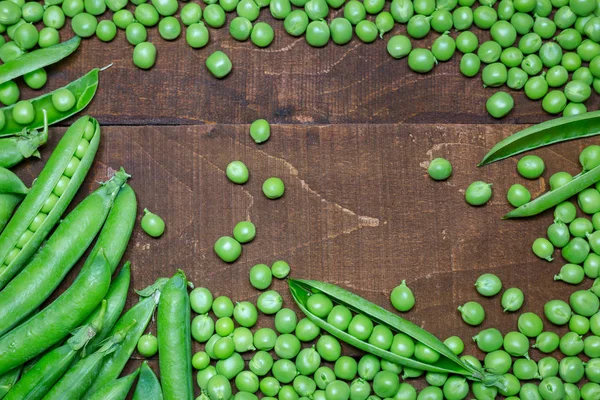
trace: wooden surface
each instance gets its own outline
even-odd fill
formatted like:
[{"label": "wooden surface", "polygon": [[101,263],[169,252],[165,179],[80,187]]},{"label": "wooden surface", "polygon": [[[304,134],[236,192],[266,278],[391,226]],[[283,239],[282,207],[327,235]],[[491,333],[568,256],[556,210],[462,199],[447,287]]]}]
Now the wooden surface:
[{"label": "wooden surface", "polygon": [[[553,298],[567,299],[573,288],[552,279],[563,263],[559,255],[552,264],[536,259],[529,246],[553,220],[550,212],[526,221],[500,221],[500,217],[510,209],[504,196],[511,183],[523,183],[536,196],[546,190],[548,176],[560,170],[578,173],[577,152],[595,140],[572,142],[537,151],[549,167],[541,179],[529,182],[516,175],[515,158],[478,169],[476,164],[494,143],[529,124],[547,119],[537,103],[526,100],[522,93],[516,93],[516,109],[503,121],[492,120],[485,111],[485,100],[493,91],[482,88],[480,78],[466,79],[458,71],[458,57],[437,67],[431,75],[418,75],[409,71],[404,60],[394,60],[385,53],[385,40],[367,46],[354,39],[348,46],[311,49],[302,39],[288,37],[277,20],[275,42],[265,50],[231,40],[226,29],[211,30],[211,43],[203,50],[191,50],[183,40],[163,42],[154,29],[149,32],[158,49],[158,63],[151,71],[141,71],[132,66],[131,49],[120,30],[117,40],[106,45],[95,39],[85,40],[77,54],[51,68],[48,88],[59,87],[93,68],[115,63],[102,75],[98,95],[86,111],[103,124],[101,147],[94,166],[76,200],[80,200],[120,165],[133,176],[129,184],[137,191],[140,211],[146,207],[164,218],[168,227],[162,239],[151,239],[137,225],[125,258],[131,260],[134,271],[129,306],[136,301],[132,292],[181,267],[196,286],[207,286],[216,295],[226,295],[235,300],[256,300],[259,293],[250,286],[247,273],[251,265],[285,259],[292,265],[292,276],[334,282],[390,309],[388,296],[393,287],[405,279],[417,298],[417,306],[404,316],[442,338],[458,334],[468,345],[467,352],[482,358],[469,339],[482,328],[497,327],[505,333],[516,328],[517,314],[502,314],[499,296],[487,299],[478,295],[472,285],[480,274],[490,272],[500,276],[506,287],[517,286],[526,293],[524,310],[542,314],[543,303]],[[219,236],[230,234],[236,222],[247,219],[257,224],[257,239],[243,247],[243,256],[231,265],[217,259],[211,247]],[[220,82],[205,70],[204,60],[215,49],[224,49],[235,63],[232,74]],[[493,182],[494,196],[488,205],[478,208],[468,206],[463,199],[464,189],[474,180]],[[456,308],[468,300],[481,301],[488,314],[481,328],[473,328],[463,323]],[[450,159],[455,172],[447,182],[433,182],[426,174],[427,163],[436,156]],[[250,168],[251,180],[243,186],[231,184],[223,173],[229,161],[242,159]],[[248,135],[249,122],[262,117],[272,122],[272,138],[263,145],[255,145]],[[286,196],[276,201],[267,200],[260,191],[264,178],[279,175],[286,184]],[[16,169],[30,183],[44,163],[35,160]],[[42,154],[46,160],[65,128],[55,127]],[[271,286],[285,295],[285,306],[294,308],[283,280]],[[261,326],[272,326],[272,318],[261,317]],[[271,22],[268,12],[263,9],[261,18]],[[596,97],[588,105],[596,108]],[[148,331],[157,332],[153,322]]]}]

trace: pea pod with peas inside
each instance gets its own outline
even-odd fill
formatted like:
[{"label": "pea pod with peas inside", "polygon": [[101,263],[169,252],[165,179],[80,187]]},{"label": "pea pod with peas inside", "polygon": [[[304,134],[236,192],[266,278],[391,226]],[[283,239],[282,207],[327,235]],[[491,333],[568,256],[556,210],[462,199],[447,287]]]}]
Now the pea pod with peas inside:
[{"label": "pea pod with peas inside", "polygon": [[52,388],[43,398],[43,400],[80,400],[84,394],[92,384],[103,364],[103,361],[120,347],[124,341],[129,331],[135,324],[135,319],[131,324],[118,331],[107,340],[100,349],[79,361],[69,369],[66,373]]},{"label": "pea pod with peas inside", "polygon": [[116,380],[106,385],[95,392],[88,398],[91,400],[125,400],[135,380],[138,376],[140,371],[140,367],[132,373],[126,376]]},{"label": "pea pod with peas inside", "polygon": [[81,185],[91,166],[98,148],[100,139],[100,127],[96,120],[86,116],[79,119],[66,131],[30,190],[0,236],[0,291],[21,270],[33,255],[58,221]]},{"label": "pea pod with peas inside", "polygon": [[44,127],[42,131],[35,130],[27,131],[26,129],[12,137],[0,138],[0,167],[10,168],[21,162],[26,158],[33,157],[40,158],[40,154],[38,148],[46,143],[48,138],[48,123],[46,110],[42,110],[44,118]]},{"label": "pea pod with peas inside", "polygon": [[141,364],[139,378],[133,397],[133,400],[163,400],[162,389],[159,381],[155,374],[146,361]]},{"label": "pea pod with peas inside", "polygon": [[2,108],[0,112],[4,113],[5,123],[2,129],[0,129],[0,137],[13,135],[22,132],[23,128],[27,128],[28,130],[39,129],[44,126],[44,116],[42,110],[46,110],[48,117],[48,124],[51,125],[63,120],[80,112],[90,103],[96,92],[98,85],[98,78],[100,70],[97,68],[92,70],[85,75],[61,88],[27,101],[31,103],[34,113],[32,122],[25,126],[20,124],[14,119],[13,112],[16,104]]},{"label": "pea pod with peas inside", "polygon": [[164,286],[158,309],[157,319],[159,362],[163,395],[166,400],[190,400],[194,398],[193,385],[192,380],[190,318],[190,302],[187,290],[188,282],[185,275],[182,271],[178,271]]},{"label": "pea pod with peas inside", "polygon": [[[327,283],[311,280],[289,280],[288,282],[291,294],[301,310],[309,319],[322,329],[341,340],[359,349],[372,354],[390,362],[415,370],[462,375],[469,379],[482,382],[487,385],[501,385],[498,377],[461,360],[442,342],[430,333],[416,325],[340,287]],[[408,336],[416,343],[426,347],[439,354],[438,360],[430,363],[418,360],[412,357],[407,357],[358,338],[347,331],[342,330],[328,322],[326,316],[318,316],[309,310],[309,299],[316,294],[322,294],[331,300],[332,304],[346,307],[357,315],[362,315],[385,328]]]},{"label": "pea pod with peas inside", "polygon": [[[17,58],[0,65],[0,84],[19,77],[36,70],[55,63],[67,57],[75,51],[79,46],[82,39],[77,36],[61,43],[27,53]],[[46,0],[46,5],[49,2]]]},{"label": "pea pod with peas inside", "polygon": [[1,376],[0,377],[0,399],[6,398],[7,394],[12,391],[14,387],[18,382],[20,378],[22,371],[22,367],[18,367],[13,370]]},{"label": "pea pod with peas inside", "polygon": [[95,391],[118,378],[135,349],[139,339],[142,335],[151,319],[161,296],[161,291],[167,280],[166,278],[159,278],[154,284],[142,290],[136,292],[143,298],[136,305],[131,308],[121,316],[109,334],[112,335],[130,325],[134,320],[135,323],[128,332],[123,342],[119,348],[105,359],[101,369],[98,373],[94,382],[84,397],[81,398],[85,399]]},{"label": "pea pod with peas inside", "polygon": [[83,269],[71,286],[49,305],[29,319],[0,338],[0,375],[25,363],[48,349],[62,340],[75,328],[82,323],[89,314],[101,303],[109,288],[111,277],[110,269],[103,251],[99,251],[94,260],[87,268]]},{"label": "pea pod with peas inside", "polygon": [[28,192],[28,189],[22,181],[12,172],[7,169],[0,167],[0,232],[9,220],[15,208],[23,199]]},{"label": "pea pod with peas inside", "polygon": [[600,166],[582,173],[567,183],[560,187],[550,191],[535,199],[513,210],[504,216],[503,219],[518,218],[533,216],[561,203],[582,191],[595,183],[600,181]]},{"label": "pea pod with peas inside", "polygon": [[[66,275],[87,249],[102,227],[120,189],[125,183],[129,176],[122,170],[115,173],[113,177],[81,202],[60,224],[44,246],[33,257],[29,263],[0,293],[0,335],[6,333],[20,322],[27,315],[32,312],[44,302],[60,284]],[[102,253],[111,254],[115,250],[111,247],[113,236],[98,242],[102,245],[108,245]],[[83,270],[95,261],[95,256],[100,250],[97,245],[84,265]],[[109,262],[109,270],[112,275],[112,269]]]},{"label": "pea pod with peas inside", "polygon": [[107,306],[107,302],[103,301],[100,306],[100,311],[92,321],[80,327],[74,332],[72,337],[67,340],[65,344],[52,350],[46,354],[35,363],[30,370],[26,372],[20,380],[8,394],[5,400],[40,400],[61,378],[72,365],[77,355],[97,334],[101,330],[105,313]]},{"label": "pea pod with peas inside", "polygon": [[518,154],[545,146],[570,140],[594,136],[600,133],[600,110],[578,115],[549,120],[522,130],[497,143],[484,157],[478,165],[481,166],[513,156]]}]

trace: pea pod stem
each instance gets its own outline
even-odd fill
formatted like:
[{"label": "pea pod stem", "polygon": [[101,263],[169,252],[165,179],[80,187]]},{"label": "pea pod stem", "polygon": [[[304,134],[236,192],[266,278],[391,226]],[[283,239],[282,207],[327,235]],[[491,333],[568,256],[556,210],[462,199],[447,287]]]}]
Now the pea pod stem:
[{"label": "pea pod stem", "polygon": [[68,40],[45,48],[41,48],[25,54],[0,66],[0,84],[19,77],[36,70],[55,63],[67,57],[79,48],[81,40],[78,35]]},{"label": "pea pod stem", "polygon": [[[87,249],[102,227],[120,189],[128,179],[128,175],[122,170],[116,173],[113,177],[85,199],[64,219],[42,249],[36,253],[27,266],[0,293],[0,335],[6,333],[20,322],[24,316],[33,311],[47,299],[63,280],[66,275]],[[94,262],[99,249],[96,247],[82,268],[83,271]],[[107,252],[103,249],[103,259]]]},{"label": "pea pod stem", "polygon": [[537,198],[513,210],[504,216],[503,219],[519,218],[532,216],[538,214],[567,200],[587,188],[600,181],[600,166],[583,173],[564,185],[556,189],[549,191]]},{"label": "pea pod stem", "polygon": [[52,96],[56,91],[49,92],[31,100],[35,113],[35,117],[32,123],[26,126],[21,125],[16,122],[13,117],[13,111],[14,105],[8,106],[1,109],[4,112],[6,121],[4,126],[0,131],[0,137],[14,135],[22,132],[24,128],[30,130],[43,128],[44,124],[44,120],[42,110],[46,110],[48,114],[48,124],[52,125],[76,114],[83,110],[92,100],[96,92],[98,85],[99,69],[95,68],[77,80],[71,82],[64,87],[74,94],[76,101],[75,105],[70,109],[66,111],[60,111],[55,108],[52,101]]},{"label": "pea pod stem", "polygon": [[[335,285],[312,280],[289,280],[288,283],[292,296],[303,313],[319,327],[341,340],[361,350],[368,352],[391,362],[410,368],[427,371],[462,375],[472,380],[495,384],[498,378],[461,361],[446,345],[429,332],[410,322],[350,292]],[[324,320],[311,313],[306,306],[308,297],[315,293],[322,293],[330,297],[334,303],[343,305],[355,312],[363,314],[377,323],[384,325],[396,332],[402,332],[437,352],[442,356],[439,361],[433,364],[429,364],[413,359],[400,356],[360,340],[349,334],[331,325]]]},{"label": "pea pod stem", "polygon": [[44,127],[42,131],[35,130],[29,131],[25,129],[20,133],[14,136],[0,139],[0,167],[10,168],[18,164],[26,158],[33,157],[40,158],[40,154],[38,148],[46,143],[48,138],[48,127],[47,110],[42,110],[44,117]]},{"label": "pea pod stem", "polygon": [[111,278],[108,262],[104,256],[103,251],[99,251],[89,268],[83,269],[71,286],[49,305],[26,322],[13,329],[0,338],[0,375],[27,362],[62,340],[76,327],[82,323],[85,319],[101,302],[108,290]]},{"label": "pea pod stem", "polygon": [[584,114],[554,119],[547,121],[541,123],[519,131],[499,142],[486,154],[478,166],[482,166],[497,161],[528,151],[536,149],[545,146],[570,140],[594,136],[600,134],[600,111],[592,111]]},{"label": "pea pod stem", "polygon": [[38,360],[23,376],[9,393],[5,400],[40,400],[61,378],[73,364],[78,353],[95,337],[97,333],[102,327],[107,306],[107,302],[104,299],[99,307],[99,311],[93,320],[72,332],[72,337],[67,340],[65,344],[50,351]]},{"label": "pea pod stem", "polygon": [[163,400],[162,389],[159,381],[155,374],[146,361],[141,364],[139,378],[132,400]]}]

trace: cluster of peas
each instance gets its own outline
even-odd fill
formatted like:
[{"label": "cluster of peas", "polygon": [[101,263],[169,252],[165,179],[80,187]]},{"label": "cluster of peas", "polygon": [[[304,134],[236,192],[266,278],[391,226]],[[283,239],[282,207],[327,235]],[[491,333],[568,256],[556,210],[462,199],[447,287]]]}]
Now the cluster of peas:
[{"label": "cluster of peas", "polygon": [[6,257],[0,270],[7,268],[18,255],[23,247],[28,243],[33,235],[40,227],[49,214],[53,209],[67,188],[82,159],[86,153],[90,143],[90,140],[94,137],[95,129],[92,123],[88,122],[86,125],[83,136],[78,144],[74,153],[57,183],[52,192],[45,201],[42,207],[34,218],[26,231],[21,236],[14,247]]}]

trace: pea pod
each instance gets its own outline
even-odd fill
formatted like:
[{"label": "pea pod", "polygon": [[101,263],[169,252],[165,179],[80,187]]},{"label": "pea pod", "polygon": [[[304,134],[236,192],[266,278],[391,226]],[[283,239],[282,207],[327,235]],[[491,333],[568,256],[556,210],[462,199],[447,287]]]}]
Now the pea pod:
[{"label": "pea pod", "polygon": [[104,299],[100,306],[100,310],[92,321],[82,326],[73,332],[73,336],[67,340],[65,344],[52,350],[39,359],[22,377],[8,394],[5,400],[39,400],[57,383],[70,367],[75,359],[77,354],[94,338],[102,327],[104,317],[107,307],[107,303]]},{"label": "pea pod", "polygon": [[70,368],[66,373],[52,388],[43,398],[45,400],[79,400],[93,382],[105,358],[116,351],[122,344],[128,333],[135,323],[135,319],[130,325],[118,331],[105,342],[102,347],[92,354],[82,359]]},{"label": "pea pod", "polygon": [[548,192],[533,200],[513,210],[504,216],[503,219],[529,217],[540,213],[570,198],[595,183],[600,181],[600,166],[584,172],[575,177],[573,180],[558,188]]},{"label": "pea pod", "polygon": [[594,136],[600,133],[600,111],[594,111],[574,116],[565,117],[549,120],[522,130],[497,143],[484,157],[478,165],[481,166],[513,156],[518,154],[545,146],[570,140]]},{"label": "pea pod", "polygon": [[77,36],[66,41],[46,48],[41,48],[23,55],[0,66],[0,85],[8,81],[49,65],[53,64],[65,58],[74,52],[79,46],[81,39]]},{"label": "pea pod", "polygon": [[0,377],[0,399],[4,399],[7,395],[13,388],[18,381],[22,372],[22,367],[18,367],[13,370],[8,372]]},{"label": "pea pod", "polygon": [[157,329],[159,360],[159,365],[164,400],[193,400],[192,366],[191,362],[190,305],[187,289],[188,284],[185,274],[180,270],[166,283],[163,289],[157,315]]},{"label": "pea pod", "polygon": [[95,392],[88,398],[91,400],[125,400],[132,386],[140,371],[139,368],[132,373],[122,378],[116,380],[106,385]]},{"label": "pea pod", "polygon": [[63,339],[76,327],[82,323],[85,319],[101,302],[109,288],[111,276],[109,266],[103,251],[98,251],[94,261],[87,268],[83,269],[71,286],[49,305],[29,320],[15,328],[0,338],[0,375],[27,362]]},{"label": "pea pod", "polygon": [[[119,190],[129,177],[122,169],[101,187],[81,202],[61,223],[47,242],[34,256],[26,268],[9,283],[0,293],[0,336],[15,326],[28,314],[34,310],[44,302],[60,284],[66,275],[87,249],[101,228]],[[94,261],[99,248],[95,247],[92,253],[83,269]],[[102,253],[109,253],[113,250],[108,247]]]},{"label": "pea pod", "polygon": [[65,133],[20,206],[0,236],[0,291],[24,267],[56,224],[81,185],[94,159],[100,140],[100,127],[96,120],[86,117],[82,117],[75,122]]},{"label": "pea pod", "polygon": [[140,368],[139,378],[132,400],[163,400],[162,390],[158,379],[146,361],[144,361]]},{"label": "pea pod", "polygon": [[33,156],[40,159],[40,154],[38,148],[47,142],[48,136],[48,129],[47,110],[42,110],[44,118],[44,126],[41,132],[37,130],[27,131],[26,129],[12,137],[4,138],[0,139],[0,167],[10,168],[16,165],[25,159]]},{"label": "pea pod", "polygon": [[100,370],[97,375],[96,379],[83,398],[84,399],[95,391],[118,378],[136,347],[138,341],[144,332],[152,317],[161,296],[161,290],[165,283],[165,278],[159,278],[154,284],[137,293],[144,298],[120,317],[111,332],[111,335],[127,326],[131,325],[132,321],[137,321],[129,331],[121,346],[116,351],[106,358]]},{"label": "pea pod", "polygon": [[15,207],[20,203],[27,193],[28,189],[22,181],[13,173],[7,169],[0,167],[0,232],[4,227],[12,215]]},{"label": "pea pod", "polygon": [[[289,280],[288,282],[291,294],[301,310],[309,319],[322,329],[341,340],[359,349],[377,356],[386,360],[412,369],[442,373],[462,375],[474,381],[481,381],[489,385],[497,385],[499,377],[488,373],[460,360],[447,346],[432,334],[418,326],[346,290],[334,285],[312,280]],[[308,298],[315,293],[322,293],[326,295],[336,304],[344,305],[354,312],[363,314],[375,322],[384,325],[394,331],[403,333],[439,353],[441,357],[436,363],[430,364],[422,362],[412,358],[403,357],[358,339],[350,334],[335,327],[324,320],[311,313],[306,306]]]},{"label": "pea pod", "polygon": [[30,100],[33,106],[35,113],[35,117],[32,123],[27,126],[20,125],[13,119],[13,111],[14,105],[3,107],[0,111],[4,112],[6,121],[4,126],[0,131],[0,136],[8,136],[16,134],[20,132],[25,128],[30,130],[43,128],[44,123],[42,110],[46,110],[48,114],[48,121],[50,126],[78,113],[84,109],[92,100],[96,92],[98,84],[99,69],[95,68],[80,78],[63,87],[67,89],[73,94],[76,100],[75,104],[72,108],[66,111],[60,111],[55,108],[52,101],[52,96],[56,91],[50,92]]}]

